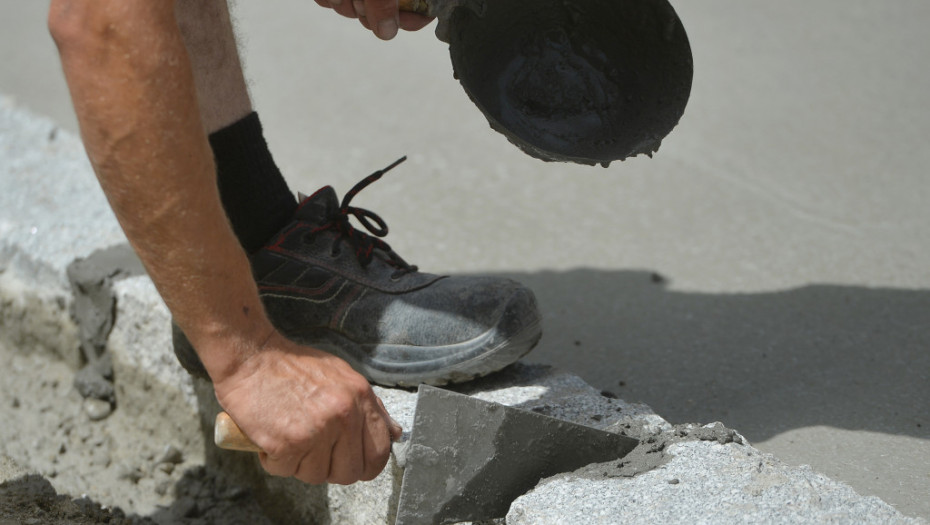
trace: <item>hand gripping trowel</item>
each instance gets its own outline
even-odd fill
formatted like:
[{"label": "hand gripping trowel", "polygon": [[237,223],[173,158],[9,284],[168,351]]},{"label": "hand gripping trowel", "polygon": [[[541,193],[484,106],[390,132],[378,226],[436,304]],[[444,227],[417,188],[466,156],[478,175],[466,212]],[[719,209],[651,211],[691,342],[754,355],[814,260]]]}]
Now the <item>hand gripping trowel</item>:
[{"label": "hand gripping trowel", "polygon": [[[614,460],[623,457],[639,443],[635,439],[434,387],[424,385],[419,388],[413,424],[408,441],[394,444],[393,455],[404,471],[395,525],[433,525],[491,519],[505,516],[512,501],[534,487],[542,478],[577,469],[587,464]],[[246,437],[225,413],[219,413],[215,430],[215,442],[222,448],[255,451],[261,450]]]}]

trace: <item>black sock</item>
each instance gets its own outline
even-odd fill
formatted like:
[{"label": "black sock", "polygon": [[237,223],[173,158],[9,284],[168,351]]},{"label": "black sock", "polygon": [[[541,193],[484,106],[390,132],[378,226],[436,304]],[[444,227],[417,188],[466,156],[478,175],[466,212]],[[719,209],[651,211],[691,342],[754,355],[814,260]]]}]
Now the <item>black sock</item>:
[{"label": "black sock", "polygon": [[262,129],[257,113],[253,112],[240,120],[211,134],[209,140],[215,159],[219,191],[222,203],[236,235],[247,253],[254,253],[291,220],[298,204],[273,160],[263,136]]}]

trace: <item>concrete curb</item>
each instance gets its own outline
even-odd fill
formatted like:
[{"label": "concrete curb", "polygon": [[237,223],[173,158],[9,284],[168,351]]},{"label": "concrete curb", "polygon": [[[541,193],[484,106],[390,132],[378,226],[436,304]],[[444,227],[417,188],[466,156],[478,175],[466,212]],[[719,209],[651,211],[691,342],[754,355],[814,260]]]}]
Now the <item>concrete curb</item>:
[{"label": "concrete curb", "polygon": [[[514,502],[506,519],[509,524],[548,523],[642,523],[681,521],[713,522],[734,521],[785,523],[818,522],[927,523],[918,519],[907,518],[877,498],[859,496],[852,489],[803,467],[793,468],[751,447],[740,435],[721,427],[671,426],[649,408],[603,395],[572,374],[539,366],[518,366],[457,389],[478,397],[641,438],[644,444],[623,461],[591,466],[548,479]],[[0,326],[3,338],[14,347],[40,349],[78,369],[82,364],[78,330],[69,313],[75,299],[65,271],[73,261],[126,242],[97,185],[78,139],[58,130],[52,122],[16,108],[11,99],[0,97]],[[176,364],[171,347],[168,312],[147,276],[134,276],[112,282],[116,303],[115,322],[105,345],[113,360],[118,415],[133,418],[138,426],[157,439],[179,443],[186,457],[197,458],[231,478],[251,485],[267,514],[282,522],[392,524],[402,471],[392,463],[375,481],[348,486],[313,487],[264,475],[254,455],[220,452],[208,443],[216,406],[209,383],[195,382]],[[407,429],[411,424],[416,394],[403,390],[376,388],[391,413]]]}]

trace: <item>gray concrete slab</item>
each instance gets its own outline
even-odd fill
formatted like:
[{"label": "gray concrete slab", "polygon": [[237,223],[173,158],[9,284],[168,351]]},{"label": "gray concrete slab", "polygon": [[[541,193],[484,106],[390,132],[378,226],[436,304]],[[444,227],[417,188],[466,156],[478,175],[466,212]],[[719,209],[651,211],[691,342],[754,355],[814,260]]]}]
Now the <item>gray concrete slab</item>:
[{"label": "gray concrete slab", "polygon": [[[868,0],[676,2],[695,54],[695,88],[684,118],[654,159],[634,159],[606,169],[543,164],[523,155],[490,129],[453,80],[445,49],[426,30],[385,44],[310,2],[291,0],[268,5],[240,2],[236,8],[253,94],[277,158],[294,189],[311,190],[330,182],[342,193],[364,175],[406,153],[410,161],[358,197],[357,203],[380,213],[392,227],[389,241],[405,258],[430,271],[502,272],[524,279],[538,292],[544,310],[546,334],[531,359],[558,364],[627,399],[647,402],[672,422],[724,420],[763,450],[845,481],[863,494],[877,494],[909,515],[930,516],[930,424],[925,406],[930,406],[928,298],[930,249],[926,137],[930,132],[930,76],[922,56],[930,46],[930,6],[918,0],[883,3]],[[73,129],[66,93],[44,25],[44,3],[6,1],[0,28],[0,90]]]}]

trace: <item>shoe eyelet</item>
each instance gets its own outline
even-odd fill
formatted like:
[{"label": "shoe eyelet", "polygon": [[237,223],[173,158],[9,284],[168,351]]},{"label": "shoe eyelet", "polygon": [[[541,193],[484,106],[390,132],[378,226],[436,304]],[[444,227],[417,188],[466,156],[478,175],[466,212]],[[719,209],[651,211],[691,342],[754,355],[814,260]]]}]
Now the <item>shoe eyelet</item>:
[{"label": "shoe eyelet", "polygon": [[341,254],[341,250],[338,249],[334,249],[330,251],[330,257],[336,259],[334,258],[338,258]]}]

